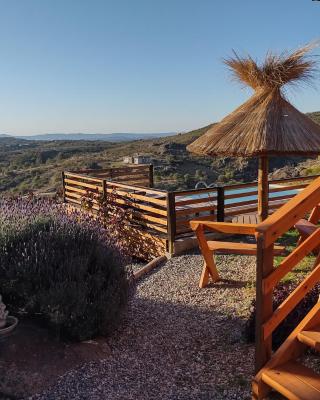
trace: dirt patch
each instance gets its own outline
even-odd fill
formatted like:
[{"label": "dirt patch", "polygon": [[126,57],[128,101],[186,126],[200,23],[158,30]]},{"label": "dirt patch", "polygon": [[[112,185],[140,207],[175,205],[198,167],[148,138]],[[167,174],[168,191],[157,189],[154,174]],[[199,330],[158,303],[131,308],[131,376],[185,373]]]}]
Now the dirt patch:
[{"label": "dirt patch", "polygon": [[55,383],[58,377],[73,368],[78,367],[90,361],[97,361],[106,358],[110,353],[110,349],[105,339],[101,338],[89,341],[78,343],[68,343],[62,342],[45,328],[41,327],[33,321],[27,320],[20,321],[15,331],[10,335],[4,338],[0,338],[0,399],[19,399],[26,397],[43,390]]}]

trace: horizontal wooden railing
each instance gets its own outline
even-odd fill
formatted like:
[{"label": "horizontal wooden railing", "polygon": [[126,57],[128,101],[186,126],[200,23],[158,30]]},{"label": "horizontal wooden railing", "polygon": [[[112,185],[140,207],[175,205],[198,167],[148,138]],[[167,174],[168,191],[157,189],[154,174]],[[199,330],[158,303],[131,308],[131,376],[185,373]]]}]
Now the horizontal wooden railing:
[{"label": "horizontal wooden railing", "polygon": [[[280,281],[290,272],[307,256],[320,245],[320,227],[304,240],[298,242],[297,247],[288,255],[282,260],[278,267],[274,268],[273,250],[275,241],[294,226],[300,219],[305,217],[311,213],[311,215],[316,214],[311,212],[320,202],[320,178],[317,178],[302,191],[276,211],[260,224],[256,227],[258,248],[257,267],[257,298],[256,321],[256,371],[260,370],[271,357],[272,339],[272,334],[279,325],[294,309],[305,296],[320,280],[320,259],[317,258],[313,269],[283,302],[277,309],[273,310],[273,290]],[[319,221],[309,219],[311,222],[316,223]]]},{"label": "horizontal wooden railing", "polygon": [[[226,185],[222,188],[224,196],[224,219],[229,220],[236,215],[249,213],[257,211],[257,197],[258,193],[257,188],[257,182],[249,183],[233,185]],[[269,182],[269,211],[270,213],[279,208],[303,189],[314,179],[318,177],[318,175],[314,176],[300,177],[294,178],[273,180]]]},{"label": "horizontal wooden railing", "polygon": [[140,186],[147,187],[153,187],[153,164],[147,164],[145,165],[135,165],[123,167],[110,168],[104,169],[85,169],[81,170],[73,171],[76,175],[86,176],[100,179],[104,179],[109,181],[122,182],[127,184]]},{"label": "horizontal wooden railing", "polygon": [[214,221],[216,217],[215,212],[217,205],[217,190],[214,188],[207,188],[205,189],[197,189],[185,191],[174,192],[175,206],[176,234],[178,237],[192,232],[189,224],[190,220],[205,219]]},{"label": "horizontal wooden railing", "polygon": [[174,192],[168,192],[148,187],[142,187],[128,183],[110,181],[102,177],[102,173],[96,177],[90,176],[86,174],[65,171],[63,174],[63,181],[64,201],[72,206],[80,207],[86,203],[90,203],[91,212],[99,212],[99,196],[105,197],[109,194],[113,202],[118,205],[131,211],[131,222],[139,226],[163,235],[167,238],[167,250],[174,252],[174,241],[182,235],[192,233],[189,224],[190,219],[203,218],[213,220],[217,197],[215,189],[203,189]]},{"label": "horizontal wooden railing", "polygon": [[[255,212],[257,208],[257,182],[232,185],[219,186],[213,188],[195,189],[169,192],[153,188],[153,171],[152,166],[146,165],[99,170],[63,171],[63,189],[65,202],[79,207],[88,196],[100,194],[102,196],[112,192],[114,200],[121,206],[132,210],[132,223],[136,224],[165,236],[172,251],[174,241],[179,238],[191,235],[192,231],[189,225],[189,220],[205,219],[211,221],[217,220],[221,222],[230,220],[237,215]],[[281,206],[305,187],[315,176],[275,180],[270,182],[270,213]],[[92,211],[98,211],[99,207],[97,200],[92,199]]]}]

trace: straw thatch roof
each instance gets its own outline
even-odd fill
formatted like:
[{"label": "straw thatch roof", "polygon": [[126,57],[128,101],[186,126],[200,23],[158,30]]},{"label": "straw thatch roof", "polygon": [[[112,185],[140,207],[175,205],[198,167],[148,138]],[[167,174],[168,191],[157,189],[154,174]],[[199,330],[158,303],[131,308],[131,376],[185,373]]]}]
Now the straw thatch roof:
[{"label": "straw thatch roof", "polygon": [[312,46],[307,46],[289,54],[276,55],[268,54],[263,65],[259,66],[251,57],[241,58],[235,54],[235,57],[225,61],[238,80],[254,89],[255,93],[251,98],[217,124],[212,127],[202,136],[187,147],[189,151],[199,154],[214,156],[254,156],[284,154],[299,155],[312,155],[320,153],[320,126],[298,110],[289,103],[282,92],[282,87],[287,84],[309,83],[315,72],[315,62],[306,55]]}]

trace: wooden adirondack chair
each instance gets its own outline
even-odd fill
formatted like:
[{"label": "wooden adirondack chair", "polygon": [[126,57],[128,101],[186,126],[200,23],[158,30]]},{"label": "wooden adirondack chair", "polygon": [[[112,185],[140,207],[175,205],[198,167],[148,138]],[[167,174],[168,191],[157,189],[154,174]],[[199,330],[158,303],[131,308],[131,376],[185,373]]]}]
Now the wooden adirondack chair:
[{"label": "wooden adirondack chair", "polygon": [[300,243],[302,242],[309,236],[318,228],[317,224],[319,223],[320,217],[320,204],[319,204],[312,210],[308,219],[309,220],[303,219],[299,220],[294,226],[299,231],[300,235],[299,241]]},{"label": "wooden adirondack chair", "polygon": [[[200,249],[204,259],[204,264],[198,287],[202,288],[207,287],[210,277],[214,283],[220,279],[215,260],[215,253],[229,254],[250,255],[257,255],[257,247],[255,243],[245,243],[216,241],[207,241],[205,235],[205,231],[208,230],[219,233],[235,235],[256,235],[256,224],[242,224],[236,223],[214,222],[198,220],[190,221],[191,229],[196,232]],[[284,252],[285,248],[281,246],[275,246],[274,249],[275,254],[280,254]]]},{"label": "wooden adirondack chair", "polygon": [[[298,245],[300,244],[314,232],[320,227],[316,224],[318,224],[320,219],[320,204],[319,204],[312,210],[308,219],[302,219],[297,222],[294,226],[298,231],[300,235],[300,237],[298,241]],[[320,244],[319,242],[319,246],[315,249],[313,253],[317,255],[316,264],[320,257]]]}]

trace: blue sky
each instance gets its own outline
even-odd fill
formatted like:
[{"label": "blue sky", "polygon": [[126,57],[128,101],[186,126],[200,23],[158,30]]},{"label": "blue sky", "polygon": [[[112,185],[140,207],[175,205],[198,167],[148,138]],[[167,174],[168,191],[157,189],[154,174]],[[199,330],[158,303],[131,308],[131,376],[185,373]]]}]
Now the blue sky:
[{"label": "blue sky", "polygon": [[[85,132],[92,133],[184,131],[199,127],[220,119],[249,97],[251,93],[230,80],[230,75],[221,60],[233,51],[248,52],[260,60],[269,49],[279,50],[291,49],[320,37],[320,2],[307,0],[133,0],[0,0],[0,133],[25,134],[63,132]],[[289,92],[289,99],[302,111],[320,110],[320,83],[318,79],[316,89],[306,88]],[[320,48],[314,52],[320,54]]]}]

